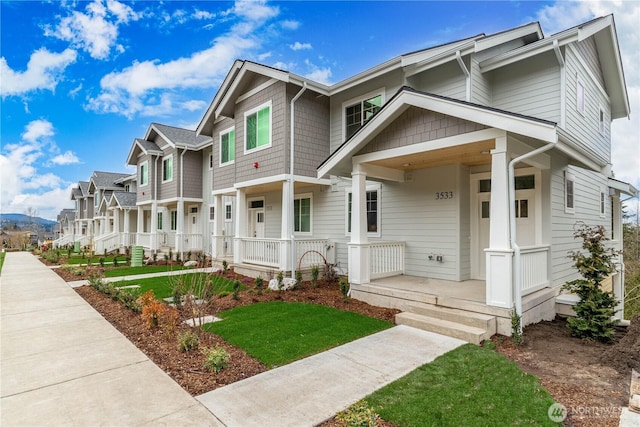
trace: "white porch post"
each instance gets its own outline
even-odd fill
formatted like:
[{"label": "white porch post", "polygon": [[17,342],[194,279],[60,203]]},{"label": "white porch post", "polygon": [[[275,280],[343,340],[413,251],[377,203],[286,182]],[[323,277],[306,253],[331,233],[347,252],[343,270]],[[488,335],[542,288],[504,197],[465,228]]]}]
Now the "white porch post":
[{"label": "white porch post", "polygon": [[127,247],[131,244],[129,236],[130,234],[130,209],[124,209],[123,214],[124,214],[123,235],[123,239],[122,244]]},{"label": "white porch post", "polygon": [[214,195],[214,220],[212,234],[213,239],[212,244],[212,255],[214,259],[221,258],[224,256],[224,238],[223,234],[224,216],[225,214],[221,195]]},{"label": "white porch post", "polygon": [[152,203],[151,216],[150,233],[150,242],[151,250],[156,251],[158,248],[157,236],[158,232],[158,226],[157,219],[158,221],[157,212],[157,204],[154,200]]},{"label": "white porch post", "polygon": [[512,283],[513,279],[512,266],[513,251],[510,246],[509,229],[508,166],[509,158],[507,148],[507,141],[506,136],[496,138],[496,148],[492,150],[490,220],[490,244],[486,252],[486,304],[504,308],[513,308],[513,298]]},{"label": "white porch post", "polygon": [[239,264],[243,262],[244,254],[244,247],[240,239],[246,237],[248,228],[247,225],[247,202],[245,189],[236,189],[236,200],[235,223],[235,233],[234,256],[234,263]]},{"label": "white porch post", "polygon": [[280,249],[279,270],[284,272],[288,271],[292,271],[297,267],[290,264],[292,246],[291,237],[292,223],[290,201],[292,199],[291,195],[292,189],[289,180],[284,180],[282,186],[282,207],[281,230],[281,242]]},{"label": "white porch post", "polygon": [[177,203],[177,207],[176,242],[176,252],[180,254],[181,260],[183,257],[183,248],[184,246],[183,241],[184,229],[185,225],[184,216],[184,202],[181,197]]},{"label": "white porch post", "polygon": [[144,210],[142,206],[138,206],[137,209],[137,219],[136,240],[136,245],[140,245],[140,243],[141,239],[140,234],[144,232]]},{"label": "white porch post", "polygon": [[367,228],[366,195],[366,174],[355,167],[352,173],[351,220],[351,240],[348,246],[348,258],[349,282],[357,284],[366,284],[370,282],[370,249],[368,241]]}]

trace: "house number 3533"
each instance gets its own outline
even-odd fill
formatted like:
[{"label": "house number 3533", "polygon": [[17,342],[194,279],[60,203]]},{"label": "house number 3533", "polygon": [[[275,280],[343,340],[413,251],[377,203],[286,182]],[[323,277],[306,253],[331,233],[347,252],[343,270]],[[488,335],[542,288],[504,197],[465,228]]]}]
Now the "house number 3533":
[{"label": "house number 3533", "polygon": [[454,195],[455,194],[451,191],[446,191],[444,192],[436,192],[435,195],[435,199],[438,200],[453,199]]}]

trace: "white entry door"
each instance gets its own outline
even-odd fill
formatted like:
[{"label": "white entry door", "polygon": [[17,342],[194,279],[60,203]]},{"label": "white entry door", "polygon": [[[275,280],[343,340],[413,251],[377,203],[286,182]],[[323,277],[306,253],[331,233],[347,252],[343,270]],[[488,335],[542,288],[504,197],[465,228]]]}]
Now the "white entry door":
[{"label": "white entry door", "polygon": [[264,231],[265,215],[264,208],[256,208],[252,209],[249,209],[249,236],[257,238],[264,238]]},{"label": "white entry door", "polygon": [[199,234],[200,230],[199,229],[198,217],[198,213],[190,213],[189,216],[189,234]]}]

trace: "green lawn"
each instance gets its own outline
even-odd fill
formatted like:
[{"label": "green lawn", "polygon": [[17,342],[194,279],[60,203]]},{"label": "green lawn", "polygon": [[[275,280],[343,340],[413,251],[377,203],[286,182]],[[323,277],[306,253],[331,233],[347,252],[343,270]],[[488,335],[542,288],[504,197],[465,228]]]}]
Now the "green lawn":
[{"label": "green lawn", "polygon": [[[89,260],[88,256],[84,258],[80,256],[72,256],[71,258],[67,258],[65,264],[78,265],[84,265],[88,264]],[[91,265],[99,265],[99,259],[102,257],[105,261],[105,265],[112,265],[113,256],[105,256],[107,257],[95,255],[91,259]],[[122,256],[118,256],[117,259],[118,263],[125,264],[126,262],[126,257]]]},{"label": "green lawn", "polygon": [[223,293],[228,293],[233,291],[233,282],[226,278],[215,274],[199,273],[189,273],[184,275],[174,276],[164,276],[140,279],[135,279],[124,281],[119,281],[112,283],[116,287],[139,285],[141,294],[153,289],[155,297],[160,299],[172,297],[173,293],[173,286],[179,279],[188,285],[193,283],[194,291],[197,291],[207,280],[211,280],[215,293],[219,295]]},{"label": "green lawn", "polygon": [[203,328],[220,336],[230,343],[239,347],[269,367],[281,366],[302,358],[354,340],[391,327],[392,323],[350,312],[342,311],[329,307],[311,304],[276,301],[234,308],[218,314],[224,321],[206,324]]},{"label": "green lawn", "polygon": [[460,347],[419,368],[402,378],[377,391],[365,399],[382,418],[398,426],[495,426],[499,425],[520,426],[554,426],[547,414],[548,408],[555,401],[540,384],[537,378],[519,370],[516,364],[491,350],[469,344]]},{"label": "green lawn", "polygon": [[0,272],[1,272],[4,261],[6,254],[5,252],[0,252]]},{"label": "green lawn", "polygon": [[156,265],[149,265],[151,266],[131,267],[121,267],[112,270],[108,270],[104,272],[105,277],[115,277],[142,274],[162,272],[182,270],[186,269],[189,267],[179,266],[172,266],[164,265],[160,266]]}]

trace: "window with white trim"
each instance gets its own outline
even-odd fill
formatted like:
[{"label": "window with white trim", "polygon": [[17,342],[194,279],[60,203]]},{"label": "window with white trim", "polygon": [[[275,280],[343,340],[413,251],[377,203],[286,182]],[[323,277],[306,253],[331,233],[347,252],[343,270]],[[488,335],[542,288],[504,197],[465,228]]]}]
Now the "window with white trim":
[{"label": "window with white trim", "polygon": [[383,97],[382,93],[377,93],[355,102],[348,102],[344,108],[345,116],[344,115],[345,131],[345,139],[349,139],[354,134],[376,114],[382,108]]},{"label": "window with white trim", "polygon": [[214,221],[215,219],[215,206],[209,206],[209,221]]},{"label": "window with white trim", "polygon": [[600,106],[599,109],[599,130],[600,134],[604,135],[606,131],[606,125],[605,112],[602,106]]},{"label": "window with white trim", "polygon": [[303,233],[312,234],[312,193],[307,193],[294,196],[294,231],[297,233]]},{"label": "window with white trim", "polygon": [[585,85],[581,78],[578,75],[576,83],[576,107],[577,111],[584,115],[585,114],[586,98]]},{"label": "window with white trim", "polygon": [[599,205],[600,207],[599,211],[600,217],[605,217],[606,215],[606,202],[607,200],[606,189],[602,187],[600,188],[599,199]]},{"label": "window with white trim", "polygon": [[140,172],[139,183],[140,181],[140,186],[144,186],[148,184],[149,171],[148,168],[148,161],[144,161],[146,162],[141,163],[139,168]]},{"label": "window with white trim", "polygon": [[177,230],[177,211],[173,210],[170,213],[170,230],[173,231]]},{"label": "window with white trim", "polygon": [[271,146],[271,101],[270,101],[252,110],[248,111],[244,114],[245,132],[244,138],[245,140],[245,153],[247,153],[260,150]]},{"label": "window with white trim", "polygon": [[212,170],[213,168],[214,161],[213,160],[213,154],[210,154],[209,157],[209,169]]},{"label": "window with white trim", "polygon": [[163,182],[165,182],[172,181],[173,177],[173,155],[168,155],[170,156],[165,157],[162,162],[162,167],[163,171],[162,174],[162,178]]},{"label": "window with white trim", "polygon": [[124,190],[125,192],[129,192],[131,191],[131,187],[130,184],[125,184],[124,186]]},{"label": "window with white trim", "polygon": [[[366,191],[366,204],[367,230],[369,235],[380,236],[380,185],[373,185],[368,185]],[[347,234],[351,234],[352,216],[352,194],[351,190],[347,190],[346,198],[347,210],[346,214]]]},{"label": "window with white trim", "polygon": [[158,212],[157,215],[157,228],[158,230],[162,230],[163,226],[163,217],[162,212]]},{"label": "window with white trim", "polygon": [[565,191],[565,213],[574,213],[575,211],[574,197],[575,193],[575,179],[574,175],[567,171],[565,171],[565,181],[564,185]]},{"label": "window with white trim", "polygon": [[235,159],[235,128],[232,127],[220,133],[220,165],[233,164]]},{"label": "window with white trim", "polygon": [[231,222],[233,217],[232,216],[232,204],[230,203],[226,203],[225,206],[225,221],[227,222]]},{"label": "window with white trim", "polygon": [[96,190],[94,194],[94,206],[97,207],[99,206],[100,198],[100,190]]}]

